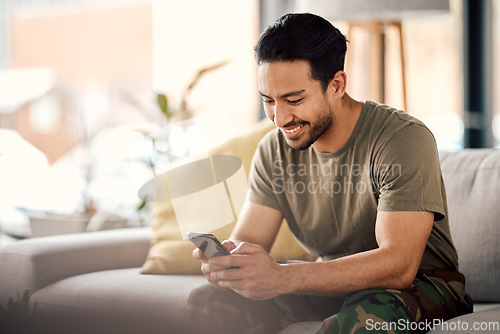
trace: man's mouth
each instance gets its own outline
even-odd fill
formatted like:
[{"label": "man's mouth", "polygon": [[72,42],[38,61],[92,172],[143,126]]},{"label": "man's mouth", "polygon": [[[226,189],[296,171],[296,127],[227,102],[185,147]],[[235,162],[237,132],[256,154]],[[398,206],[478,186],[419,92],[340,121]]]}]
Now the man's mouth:
[{"label": "man's mouth", "polygon": [[303,125],[304,124],[300,124],[295,127],[291,129],[287,129],[289,130],[283,128],[283,131],[286,133],[291,134],[297,132]]}]

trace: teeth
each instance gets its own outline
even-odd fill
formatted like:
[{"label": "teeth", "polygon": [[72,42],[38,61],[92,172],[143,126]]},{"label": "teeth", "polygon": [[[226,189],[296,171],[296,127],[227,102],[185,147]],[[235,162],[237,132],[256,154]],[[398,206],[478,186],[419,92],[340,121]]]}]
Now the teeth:
[{"label": "teeth", "polygon": [[287,130],[283,129],[284,132],[289,133],[293,133],[299,130],[303,125],[301,124],[302,125],[298,125],[297,127],[290,130]]}]

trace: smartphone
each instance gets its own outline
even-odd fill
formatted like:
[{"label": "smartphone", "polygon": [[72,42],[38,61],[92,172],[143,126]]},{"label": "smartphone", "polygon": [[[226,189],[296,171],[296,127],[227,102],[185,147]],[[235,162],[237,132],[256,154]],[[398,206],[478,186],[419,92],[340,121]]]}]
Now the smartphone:
[{"label": "smartphone", "polygon": [[187,235],[190,240],[199,248],[200,248],[208,259],[219,256],[230,255],[230,253],[219,241],[216,237],[211,234],[205,233],[192,232],[188,232]]}]

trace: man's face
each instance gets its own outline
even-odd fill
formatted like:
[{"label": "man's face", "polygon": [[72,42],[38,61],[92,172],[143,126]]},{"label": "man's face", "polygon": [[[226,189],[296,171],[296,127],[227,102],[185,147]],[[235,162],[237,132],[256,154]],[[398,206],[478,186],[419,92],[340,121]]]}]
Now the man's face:
[{"label": "man's face", "polygon": [[304,60],[297,61],[271,62],[265,62],[260,65],[258,71],[258,90],[263,99],[264,106],[267,117],[275,123],[277,127],[281,129],[286,139],[288,147],[298,150],[303,150],[308,148],[326,132],[330,129],[333,122],[333,115],[331,105],[328,100],[328,89],[326,93],[322,90],[320,82],[311,78],[310,64]]}]

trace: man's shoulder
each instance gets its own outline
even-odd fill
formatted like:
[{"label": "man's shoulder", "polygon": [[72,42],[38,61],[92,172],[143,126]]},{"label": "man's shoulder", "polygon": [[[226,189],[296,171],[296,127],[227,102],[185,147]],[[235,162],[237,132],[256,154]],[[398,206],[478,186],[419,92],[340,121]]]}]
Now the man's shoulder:
[{"label": "man's shoulder", "polygon": [[378,123],[383,128],[392,128],[397,129],[403,126],[410,124],[416,124],[421,126],[426,127],[424,123],[414,116],[409,114],[402,110],[391,106],[371,101],[366,101],[368,109],[368,117],[372,123]]},{"label": "man's shoulder", "polygon": [[421,120],[399,109],[390,106],[369,101],[369,109],[365,123],[369,127],[370,137],[376,139],[375,147],[385,146],[390,141],[395,139],[400,140],[404,137],[412,141],[418,141],[423,139],[434,140],[433,134]]}]

